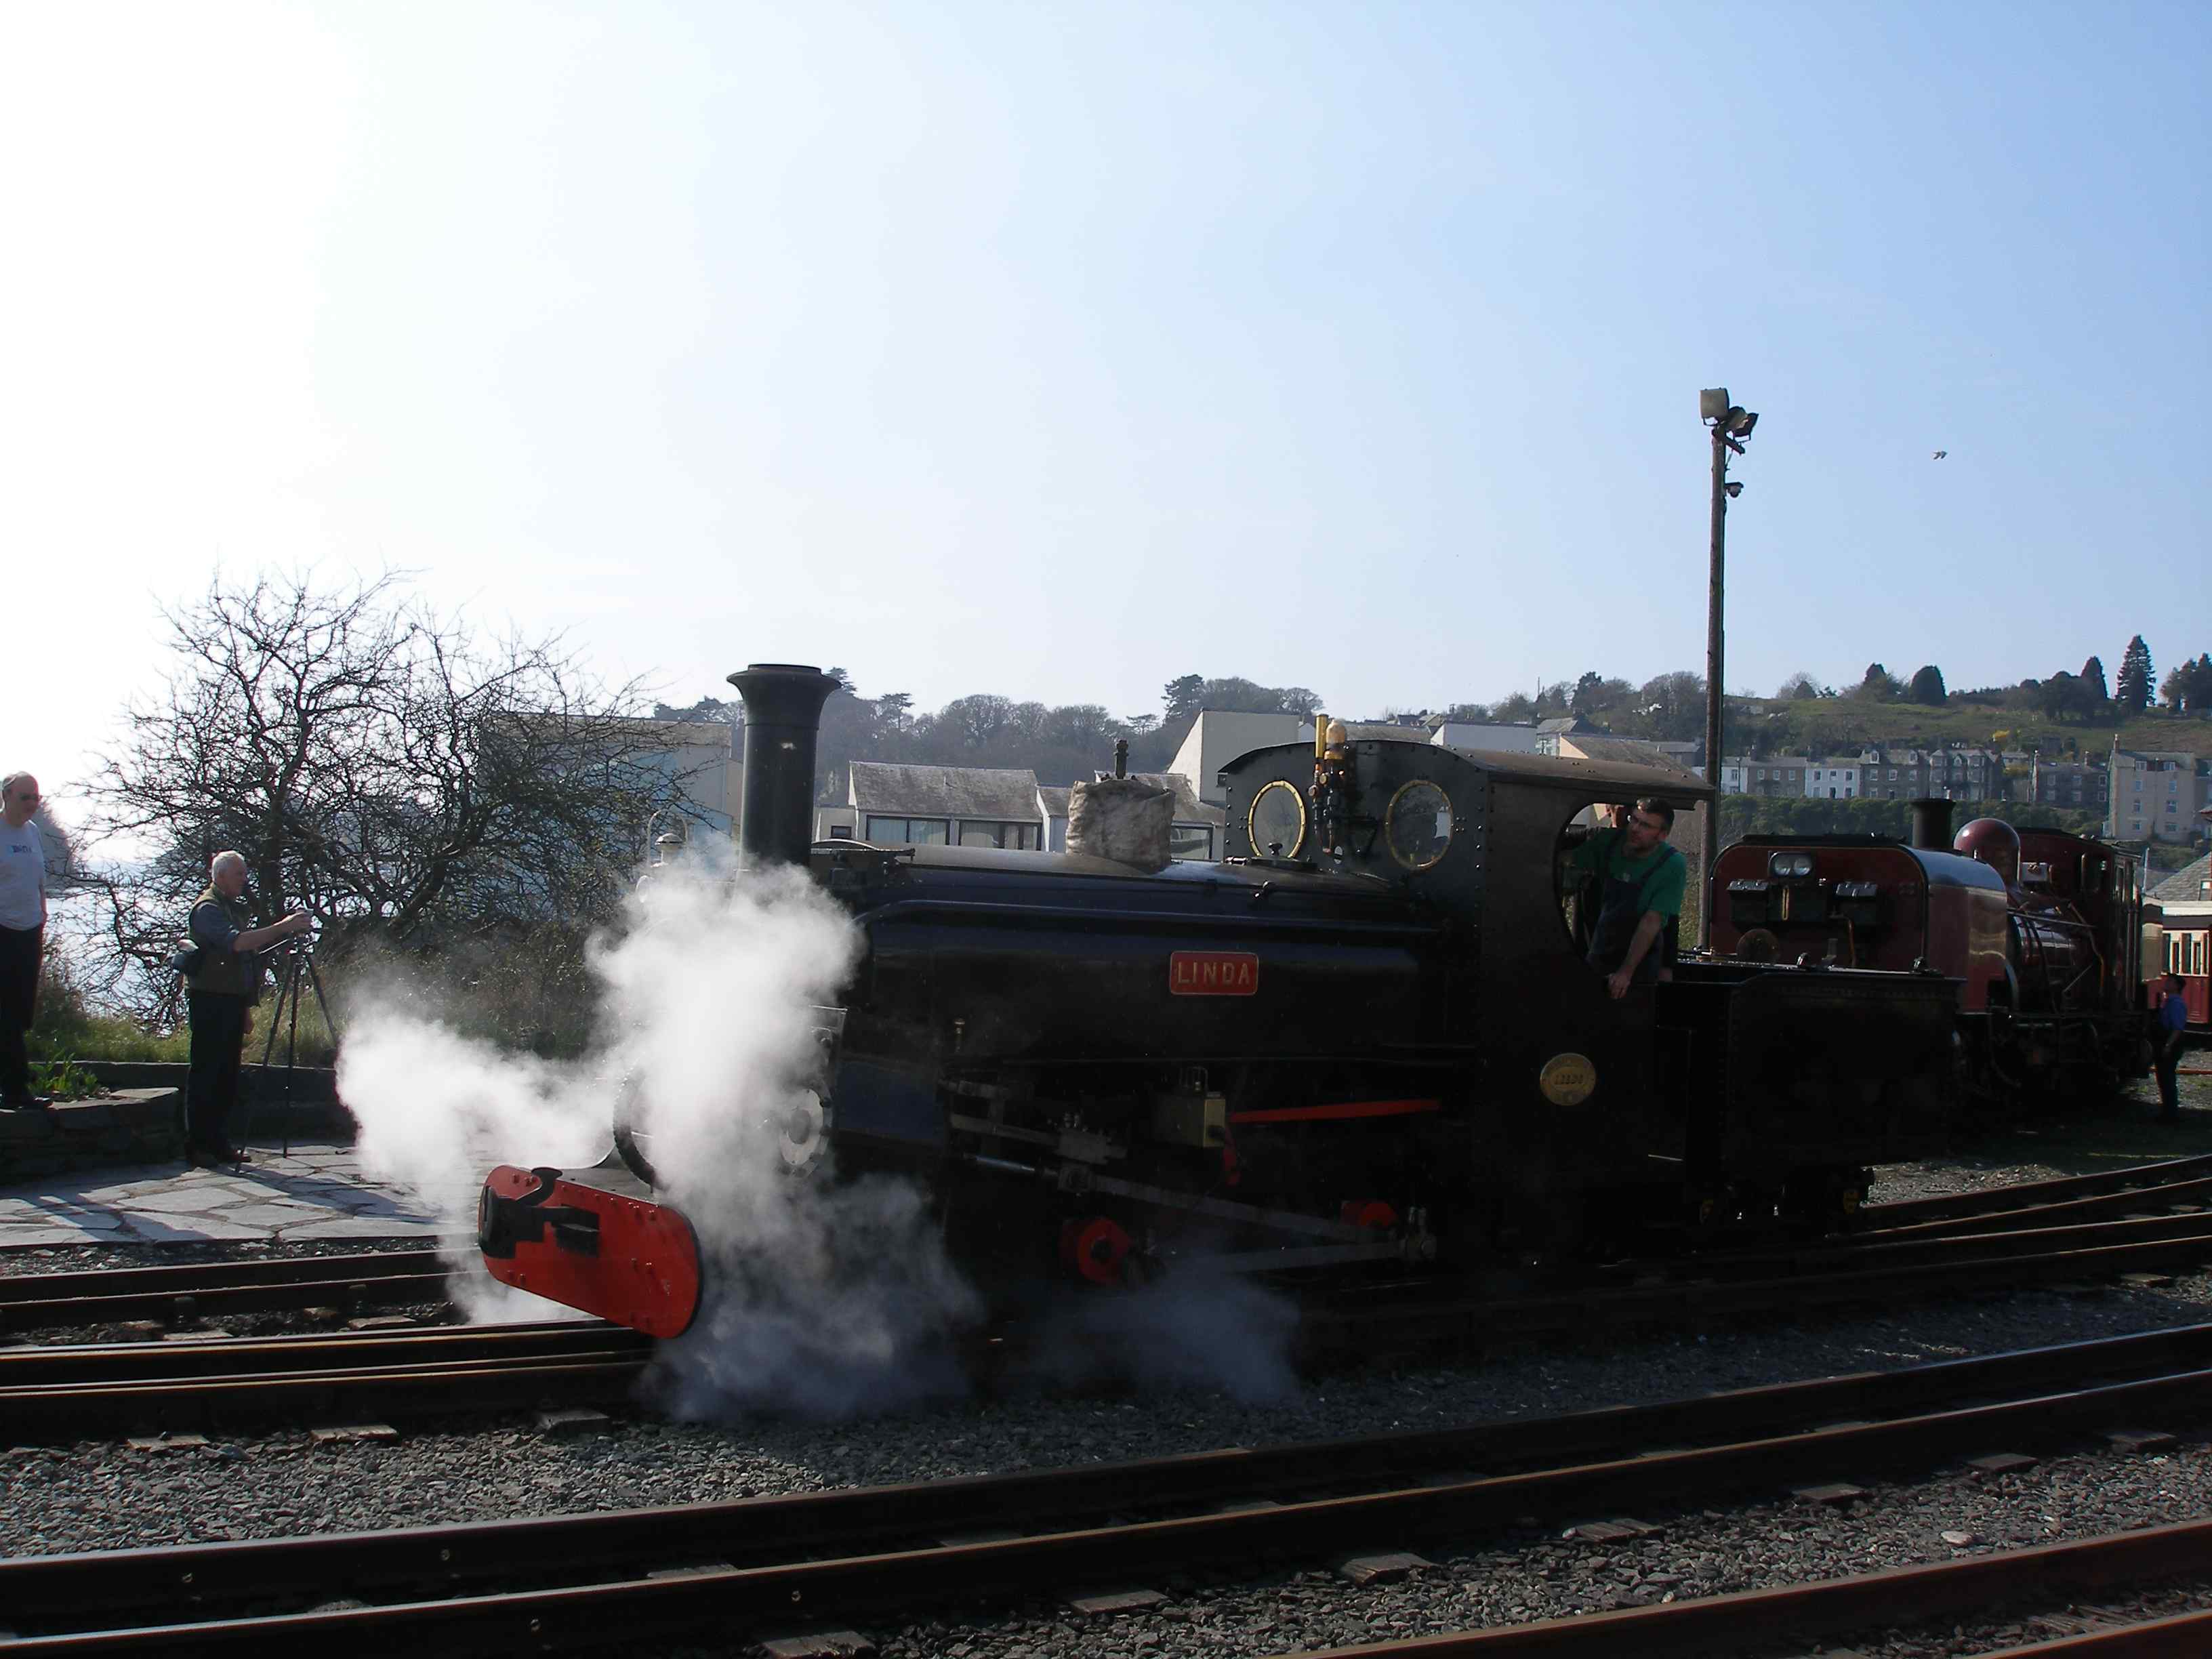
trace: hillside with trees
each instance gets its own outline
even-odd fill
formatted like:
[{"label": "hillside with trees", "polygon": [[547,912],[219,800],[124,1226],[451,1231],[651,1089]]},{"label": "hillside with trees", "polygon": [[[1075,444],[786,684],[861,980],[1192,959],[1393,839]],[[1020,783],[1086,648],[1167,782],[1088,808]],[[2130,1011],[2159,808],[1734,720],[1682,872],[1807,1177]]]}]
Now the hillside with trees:
[{"label": "hillside with trees", "polygon": [[[1338,709],[1309,687],[1271,687],[1238,676],[1181,675],[1163,686],[1159,709],[1115,714],[1101,703],[1051,706],[999,693],[970,693],[934,711],[918,711],[906,692],[866,696],[842,669],[830,671],[842,684],[824,710],[819,763],[822,789],[842,796],[852,760],[1031,769],[1045,785],[1067,785],[1110,764],[1115,741],[1128,741],[1132,770],[1158,771],[1168,765],[1200,709],[1308,714],[1324,708],[1358,719],[1430,714],[1452,721],[1518,723],[1572,714],[1616,736],[1656,741],[1702,739],[1707,708],[1704,677],[1688,670],[1666,672],[1637,684],[1594,670],[1489,702],[1464,701],[1436,709]],[[2187,657],[2158,680],[2149,648],[2139,635],[2128,641],[2111,684],[2100,657],[2011,685],[1951,690],[1940,664],[1923,664],[1903,676],[1875,660],[1844,691],[1802,671],[1789,677],[1771,698],[1730,695],[1725,713],[1725,751],[1757,759],[1787,754],[1850,754],[1869,746],[1934,748],[1954,745],[2036,750],[2053,758],[2102,754],[2112,744],[2212,755],[2212,653]],[[659,705],[660,717],[742,722],[739,703],[708,698],[684,708]]]}]

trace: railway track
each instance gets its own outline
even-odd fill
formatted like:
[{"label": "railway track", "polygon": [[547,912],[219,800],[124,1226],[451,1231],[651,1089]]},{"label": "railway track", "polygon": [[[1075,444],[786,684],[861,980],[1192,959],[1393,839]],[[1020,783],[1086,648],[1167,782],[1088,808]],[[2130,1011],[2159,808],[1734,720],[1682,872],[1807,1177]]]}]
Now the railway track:
[{"label": "railway track", "polygon": [[[394,1419],[621,1401],[631,1396],[654,1348],[651,1340],[597,1321],[560,1323],[21,1348],[0,1352],[0,1416],[15,1440],[70,1440],[123,1432],[234,1426],[289,1419]],[[2037,1283],[2089,1281],[2197,1265],[2212,1257],[2212,1213],[2130,1218],[1973,1237],[1891,1239],[1759,1264],[1735,1263],[1741,1273],[1640,1285],[1579,1286],[1557,1293],[1510,1298],[1462,1295],[1311,1305],[1303,1310],[1295,1341],[1297,1359],[1315,1368],[1437,1350],[1479,1350],[1507,1340],[1656,1323],[1683,1327],[1820,1306],[1890,1305],[1904,1298],[1990,1292]],[[1028,1350],[1019,1329],[975,1334],[962,1340],[962,1360],[982,1381],[1019,1367]]]},{"label": "railway track", "polygon": [[[2212,1522],[2198,1521],[2017,1550],[1952,1562],[1614,1612],[1321,1650],[1310,1659],[1614,1659],[1622,1654],[1712,1656],[1745,1650],[1773,1651],[1778,1638],[1803,1642],[1863,1631],[1887,1630],[1985,1611],[1997,1604],[2047,1607],[2069,1593],[2121,1591],[2175,1578],[2199,1580],[2212,1575]],[[2078,1634],[1985,1656],[1996,1659],[2193,1659],[2212,1650],[2212,1613],[2202,1611]]]},{"label": "railway track", "polygon": [[137,1430],[198,1429],[287,1419],[405,1417],[601,1401],[626,1396],[653,1348],[651,1338],[599,1322],[564,1322],[547,1324],[423,1328],[390,1332],[39,1347],[0,1352],[0,1418],[14,1440],[70,1439]]},{"label": "railway track", "polygon": [[[2117,1339],[1632,1407],[1486,1425],[720,1504],[368,1533],[0,1560],[0,1600],[19,1638],[10,1654],[295,1654],[303,1642],[429,1654],[626,1646],[710,1628],[725,1642],[932,1603],[1067,1595],[1217,1564],[1231,1571],[1282,1559],[1340,1556],[1348,1547],[1464,1540],[1510,1528],[1525,1515],[1575,1519],[1943,1463],[1976,1451],[2063,1443],[2087,1432],[2179,1425],[2212,1411],[2212,1324]],[[2205,1532],[2163,1547],[2139,1545],[2129,1572],[2203,1571]],[[1632,1644],[1608,1651],[1698,1650]],[[330,1609],[339,1596],[372,1604]]]},{"label": "railway track", "polygon": [[[184,1328],[203,1319],[324,1307],[346,1311],[444,1300],[453,1241],[434,1248],[156,1267],[124,1267],[0,1278],[0,1331],[15,1332],[150,1321]],[[2150,1206],[2199,1206],[2212,1211],[2212,1156],[2136,1166],[2089,1176],[1866,1208],[1850,1235],[1790,1249],[1721,1252],[1661,1266],[1692,1278],[1747,1278],[1813,1270],[1814,1262],[1835,1264],[1875,1244],[2002,1231],[2046,1231],[2129,1216]]]},{"label": "railway track", "polygon": [[2212,1258],[2212,1213],[2087,1223],[2070,1228],[1948,1237],[1724,1261],[1708,1277],[1696,1276],[1701,1263],[1689,1264],[1685,1276],[1629,1285],[1601,1285],[1529,1297],[1403,1299],[1309,1310],[1300,1322],[1301,1352],[1310,1363],[1426,1347],[1474,1347],[1554,1333],[1664,1323],[1680,1328],[1787,1310],[1892,1304],[1902,1299],[1986,1293],[2040,1284],[2091,1285],[2129,1272],[2149,1273],[2197,1266]]},{"label": "railway track", "polygon": [[1997,1223],[2012,1218],[2033,1225],[2038,1215],[2122,1213],[2130,1203],[2191,1201],[2212,1204],[2212,1155],[2129,1166],[2094,1174],[1867,1206],[1858,1212],[1854,1233],[1861,1235],[1958,1224]]},{"label": "railway track", "polygon": [[187,1325],[200,1318],[326,1306],[343,1310],[444,1301],[448,1268],[436,1248],[347,1255],[206,1262],[156,1267],[124,1267],[0,1278],[0,1330],[13,1331],[149,1321]]}]

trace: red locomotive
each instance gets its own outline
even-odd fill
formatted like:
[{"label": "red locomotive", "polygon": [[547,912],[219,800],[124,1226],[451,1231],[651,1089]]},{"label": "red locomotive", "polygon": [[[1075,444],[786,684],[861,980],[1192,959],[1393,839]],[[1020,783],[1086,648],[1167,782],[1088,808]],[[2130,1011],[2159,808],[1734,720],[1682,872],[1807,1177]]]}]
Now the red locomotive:
[{"label": "red locomotive", "polygon": [[1960,980],[1959,1060],[1967,1080],[1984,1093],[2009,1097],[2105,1087],[2143,1073],[2146,1036],[2144,940],[2158,908],[2146,902],[2136,865],[2107,843],[2052,830],[2018,830],[2000,818],[1978,818],[1949,836],[1950,802],[1916,800],[1911,842],[1862,836],[1748,836],[1720,854],[1712,872],[1713,946],[1722,956],[1901,972],[1932,972]]}]

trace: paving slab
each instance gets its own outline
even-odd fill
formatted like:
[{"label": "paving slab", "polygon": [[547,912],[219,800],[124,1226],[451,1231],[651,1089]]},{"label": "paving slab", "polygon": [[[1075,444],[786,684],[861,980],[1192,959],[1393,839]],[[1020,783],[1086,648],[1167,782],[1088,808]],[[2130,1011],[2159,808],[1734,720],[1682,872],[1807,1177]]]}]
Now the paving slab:
[{"label": "paving slab", "polygon": [[50,1174],[0,1186],[0,1249],[91,1243],[433,1237],[450,1230],[440,1219],[443,1208],[473,1206],[474,1182],[459,1176],[448,1188],[422,1195],[369,1179],[351,1148],[325,1143],[301,1143],[289,1157],[272,1150],[255,1150],[252,1164],[220,1170],[155,1165],[76,1174]]},{"label": "paving slab", "polygon": [[447,1230],[433,1226],[422,1228],[403,1225],[386,1218],[346,1218],[303,1223],[286,1227],[282,1234],[285,1241],[386,1238],[420,1233],[426,1238],[442,1235]]},{"label": "paving slab", "polygon": [[222,1220],[242,1225],[264,1227],[280,1232],[294,1225],[331,1218],[327,1206],[284,1203],[281,1201],[241,1202],[210,1212]]}]

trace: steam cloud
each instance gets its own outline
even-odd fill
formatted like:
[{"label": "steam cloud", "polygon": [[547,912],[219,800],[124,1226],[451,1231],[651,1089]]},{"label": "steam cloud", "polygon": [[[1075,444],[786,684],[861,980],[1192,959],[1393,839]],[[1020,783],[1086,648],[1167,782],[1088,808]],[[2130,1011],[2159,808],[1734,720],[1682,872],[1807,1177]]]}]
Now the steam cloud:
[{"label": "steam cloud", "polygon": [[[813,1007],[830,1003],[854,964],[860,940],[849,919],[799,872],[778,869],[733,876],[695,855],[632,894],[623,931],[594,944],[590,963],[600,991],[600,1048],[590,1060],[562,1065],[494,1048],[406,1010],[398,997],[364,998],[340,1057],[340,1091],[361,1124],[359,1150],[365,1170],[439,1202],[453,1233],[472,1237],[476,1182],[491,1164],[591,1165],[607,1152],[617,1093],[632,1090],[644,1140],[667,1193],[697,1231],[710,1294],[692,1333],[661,1348],[660,1390],[682,1414],[769,1403],[825,1415],[879,1408],[954,1383],[951,1370],[928,1361],[929,1340],[979,1313],[973,1293],[945,1260],[922,1195],[902,1182],[794,1178],[784,1169],[778,1133],[817,1069]],[[474,1318],[558,1318],[562,1309],[491,1281],[471,1250],[463,1251],[464,1306]]]},{"label": "steam cloud", "polygon": [[[690,1219],[700,1242],[708,1295],[691,1332],[661,1346],[651,1385],[668,1410],[690,1417],[766,1406],[825,1418],[886,1409],[962,1388],[945,1336],[981,1317],[980,1298],[946,1257],[925,1194],[912,1183],[879,1177],[839,1182],[826,1165],[799,1178],[785,1170],[779,1133],[818,1072],[815,1007],[832,1004],[856,961],[860,939],[850,919],[800,872],[778,868],[733,876],[693,851],[631,895],[624,929],[594,944],[589,960],[599,995],[599,1050],[584,1062],[548,1062],[468,1038],[412,1011],[407,994],[359,997],[339,1060],[340,1092],[361,1123],[359,1150],[366,1170],[441,1203],[451,1233],[472,1243],[477,1183],[493,1164],[587,1167],[607,1153],[617,1094],[627,1088],[665,1195]],[[1214,1385],[1245,1399],[1279,1399],[1295,1389],[1285,1358],[1291,1317],[1279,1297],[1203,1274],[1128,1295],[1055,1296],[1037,1380],[1062,1382],[1103,1376],[1159,1386]],[[559,1318],[565,1310],[493,1281],[465,1244],[455,1259],[464,1308],[476,1319]]]}]

